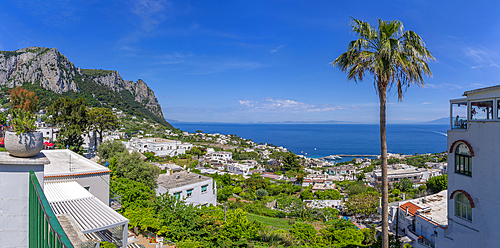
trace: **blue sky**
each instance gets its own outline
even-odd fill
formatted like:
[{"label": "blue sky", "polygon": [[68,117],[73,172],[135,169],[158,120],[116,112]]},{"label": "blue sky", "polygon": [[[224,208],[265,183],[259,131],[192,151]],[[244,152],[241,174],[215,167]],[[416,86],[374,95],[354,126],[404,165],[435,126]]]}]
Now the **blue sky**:
[{"label": "blue sky", "polygon": [[356,38],[350,31],[350,16],[376,24],[378,19],[402,21],[406,29],[415,31],[422,37],[437,60],[429,65],[435,77],[425,79],[426,88],[412,87],[405,93],[403,102],[398,102],[394,91],[388,95],[388,123],[407,123],[427,121],[447,116],[449,111],[448,99],[459,98],[465,90],[500,84],[500,3],[493,1],[216,1],[177,1],[157,0],[119,1],[44,1],[2,1],[0,12],[0,50],[13,50],[30,46],[56,47],[78,67],[117,70],[125,80],[143,79],[155,92],[166,118],[190,122],[238,122],[321,121],[330,120],[366,123],[378,123],[378,100],[371,77],[360,83],[348,82],[345,75],[329,63],[346,50],[349,42]]}]

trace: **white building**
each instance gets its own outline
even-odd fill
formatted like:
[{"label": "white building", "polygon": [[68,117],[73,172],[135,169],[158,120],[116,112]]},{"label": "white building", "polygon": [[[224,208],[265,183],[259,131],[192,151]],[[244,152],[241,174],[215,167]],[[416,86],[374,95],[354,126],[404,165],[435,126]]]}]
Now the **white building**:
[{"label": "white building", "polygon": [[187,204],[200,205],[204,206],[208,204],[212,205],[216,205],[217,191],[215,182],[212,178],[191,172],[183,171],[170,175],[164,174],[160,174],[157,180],[158,184],[158,188],[156,190],[157,195],[168,193],[175,196],[179,199],[183,199]]},{"label": "white building", "polygon": [[[409,179],[412,183],[417,184],[425,183],[430,177],[438,176],[442,174],[442,170],[438,169],[417,168],[413,166],[407,165],[395,165],[392,167],[388,168],[387,172],[388,178],[388,183],[391,184],[396,182],[400,182],[401,180],[405,178]],[[382,174],[380,169],[372,171],[372,177],[375,181],[376,184],[381,184]]]},{"label": "white building", "polygon": [[232,153],[230,152],[219,151],[211,153],[211,159],[214,160],[222,160],[227,161],[232,160]]},{"label": "white building", "polygon": [[83,157],[78,154],[66,149],[57,149],[53,150],[46,150],[42,151],[51,163],[45,166],[44,177],[44,182],[60,182],[75,181],[107,205],[109,205],[109,197],[110,171],[108,168]]},{"label": "white building", "polygon": [[391,203],[389,207],[389,225],[392,232],[396,233],[396,227],[398,228],[397,232],[403,242],[411,244],[414,248],[441,247],[436,245],[436,242],[443,239],[448,225],[447,210],[447,189],[436,194],[420,198],[410,200]]},{"label": "white building", "polygon": [[52,142],[56,141],[58,136],[59,132],[60,129],[55,127],[41,127],[36,129],[37,132],[42,132],[44,141],[48,142]]},{"label": "white building", "polygon": [[355,179],[355,175],[357,172],[357,167],[352,165],[343,165],[336,167],[328,168],[327,173],[334,176],[340,180],[353,180]]},{"label": "white building", "polygon": [[317,208],[319,209],[331,207],[331,208],[342,209],[342,200],[305,200],[302,202],[306,203],[308,208]]},{"label": "white building", "polygon": [[[128,220],[109,207],[109,170],[79,155],[68,150],[53,150],[49,151],[43,151],[31,158],[19,158],[11,156],[6,152],[0,152],[0,215],[0,246],[5,247],[28,247],[28,242],[41,237],[38,233],[58,232],[57,236],[67,240],[75,247],[91,244],[93,239],[98,242],[105,239],[105,233],[111,235],[119,247],[126,247],[128,240]],[[38,219],[40,226],[30,222]],[[56,216],[49,222],[47,216]],[[40,224],[44,219],[46,224]]]},{"label": "white building", "polygon": [[[416,220],[410,219],[405,223],[413,223],[410,229],[415,230],[415,235],[421,235],[425,238],[413,247],[436,247],[440,248],[465,247],[496,247],[500,242],[499,213],[496,208],[500,203],[500,185],[497,181],[500,170],[498,163],[500,156],[498,150],[497,139],[500,135],[500,85],[468,91],[464,93],[465,98],[450,100],[450,129],[447,134],[448,165],[450,165],[447,171],[448,183],[448,190],[440,192],[441,196],[440,200],[433,200],[430,196],[424,199],[424,203],[436,205],[426,207],[416,203],[404,205],[402,210],[406,211],[408,205],[408,212],[415,212]],[[419,232],[418,219],[419,213],[426,214],[430,208],[428,222],[435,223],[434,227],[422,225]],[[396,216],[389,211],[391,216]]]},{"label": "white building", "polygon": [[184,143],[180,141],[164,139],[160,138],[145,138],[143,139],[133,138],[127,143],[126,148],[130,151],[138,151],[139,153],[150,152],[154,152],[158,156],[162,157],[171,156],[175,156],[183,154],[188,150],[192,149],[193,145],[189,143]]},{"label": "white building", "polygon": [[236,174],[240,174],[245,176],[249,174],[251,169],[254,168],[254,165],[250,164],[229,163],[228,163],[226,166],[226,168],[227,172]]},{"label": "white building", "polygon": [[500,154],[497,143],[500,136],[500,85],[468,91],[464,93],[465,98],[450,100],[450,129],[447,136],[448,144],[448,193],[448,227],[445,232],[445,238],[438,241],[438,247],[495,247],[500,244],[499,211],[495,208],[500,205],[500,184],[498,183]]}]

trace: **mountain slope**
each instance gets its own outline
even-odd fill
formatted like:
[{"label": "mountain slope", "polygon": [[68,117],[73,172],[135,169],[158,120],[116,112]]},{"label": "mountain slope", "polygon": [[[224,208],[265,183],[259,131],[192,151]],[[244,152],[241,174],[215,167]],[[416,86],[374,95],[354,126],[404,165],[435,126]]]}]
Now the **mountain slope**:
[{"label": "mountain slope", "polygon": [[128,114],[149,119],[169,127],[172,127],[164,118],[159,104],[152,90],[140,79],[135,82],[122,79],[118,72],[110,70],[79,69],[55,48],[30,47],[12,51],[0,51],[0,91],[5,92],[10,88],[21,86],[33,91],[39,96],[42,107],[48,106],[52,100],[67,96],[71,98],[85,97],[92,106],[100,106],[105,105],[119,109]]}]

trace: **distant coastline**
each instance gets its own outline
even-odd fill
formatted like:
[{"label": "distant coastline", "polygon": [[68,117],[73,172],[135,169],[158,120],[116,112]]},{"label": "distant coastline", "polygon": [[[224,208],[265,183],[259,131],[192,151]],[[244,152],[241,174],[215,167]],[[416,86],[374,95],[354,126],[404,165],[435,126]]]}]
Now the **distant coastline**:
[{"label": "distant coastline", "polygon": [[[252,140],[257,143],[266,143],[284,147],[297,154],[309,157],[322,157],[339,154],[380,154],[379,124],[285,124],[243,123],[239,124],[231,123],[199,123],[177,123],[173,126],[184,131],[193,132],[200,130],[205,133],[235,134],[240,137]],[[412,154],[437,153],[446,151],[448,124],[387,124],[388,152],[393,153]]]},{"label": "distant coastline", "polygon": [[[377,123],[364,123],[360,122],[340,121],[329,120],[327,121],[293,121],[271,122],[241,122],[237,123],[233,122],[202,122],[204,121],[196,122],[188,122],[175,120],[171,119],[167,119],[168,122],[172,124],[233,124],[237,125],[238,124],[351,124],[368,125],[379,124]],[[449,117],[445,117],[437,119],[431,121],[421,122],[397,123],[388,123],[388,125],[404,125],[427,124],[449,124]]]}]

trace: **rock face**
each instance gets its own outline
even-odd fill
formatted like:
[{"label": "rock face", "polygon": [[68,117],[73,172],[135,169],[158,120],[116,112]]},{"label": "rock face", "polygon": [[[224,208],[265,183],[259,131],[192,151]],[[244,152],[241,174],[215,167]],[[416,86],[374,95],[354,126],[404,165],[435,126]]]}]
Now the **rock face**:
[{"label": "rock face", "polygon": [[75,68],[73,64],[55,48],[50,49],[46,48],[30,47],[10,52],[4,52],[0,53],[0,85],[6,85],[11,88],[17,86],[21,86],[24,82],[38,83],[44,88],[59,93],[71,90],[76,91],[77,89],[74,79],[75,73]]},{"label": "rock face", "polygon": [[145,105],[146,108],[156,115],[163,118],[161,108],[154,93],[147,85],[143,80],[140,79],[139,78],[135,84],[133,81],[123,80],[118,72],[114,71],[105,71],[109,73],[98,77],[93,79],[94,82],[107,87],[111,89],[116,92],[119,92],[123,90],[127,90],[134,96],[136,101]]},{"label": "rock face", "polygon": [[45,89],[50,90],[59,94],[69,91],[79,92],[77,76],[82,77],[90,78],[96,83],[105,86],[113,91],[118,92],[125,90],[130,92],[135,98],[135,100],[143,105],[155,115],[164,119],[160,106],[152,90],[148,87],[144,81],[140,79],[136,82],[123,80],[117,71],[94,70],[83,70],[78,68],[55,48],[33,47],[29,47],[13,51],[0,51],[0,86],[6,86],[10,88],[28,83],[34,84],[38,84]]}]

